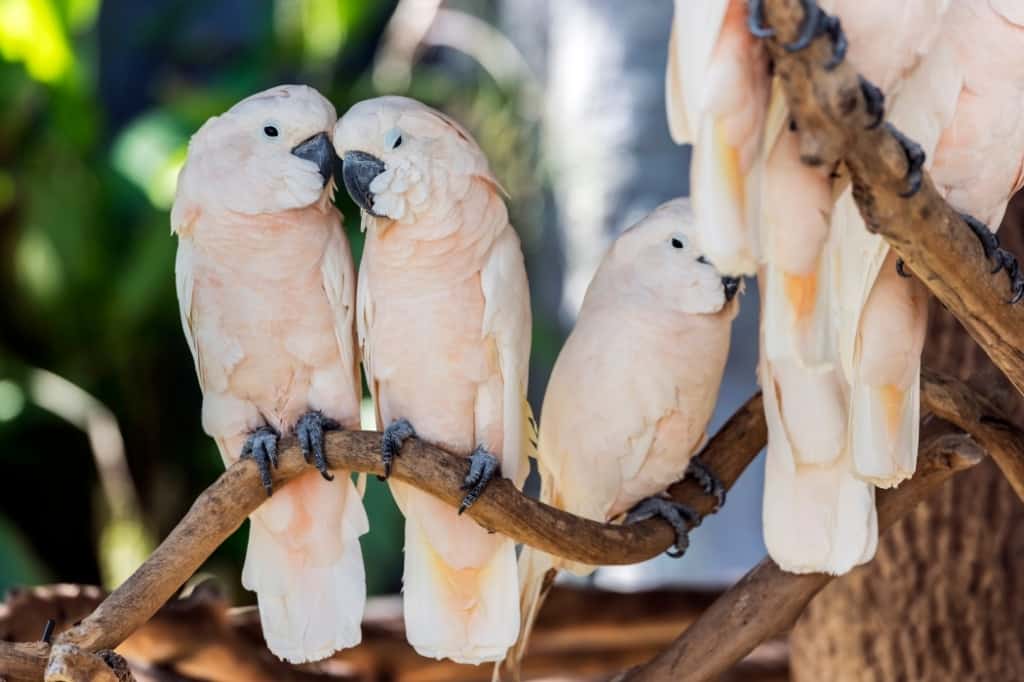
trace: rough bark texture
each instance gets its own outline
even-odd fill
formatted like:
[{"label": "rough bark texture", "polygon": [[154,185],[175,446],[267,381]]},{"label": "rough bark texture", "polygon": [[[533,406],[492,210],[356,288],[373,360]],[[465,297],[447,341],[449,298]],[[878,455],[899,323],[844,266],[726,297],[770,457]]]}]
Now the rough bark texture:
[{"label": "rough bark texture", "polygon": [[[78,625],[55,637],[54,646],[68,644],[89,653],[117,646],[150,619],[265,498],[256,465],[249,459],[236,462],[196,500],[191,509],[143,565]],[[628,526],[596,523],[553,508],[521,494],[506,478],[491,482],[486,493],[467,513],[482,526],[555,555],[595,565],[633,563],[658,555],[674,544],[674,530],[657,518]],[[708,444],[702,454],[707,465],[728,489],[767,442],[760,395],[753,397]],[[460,487],[468,471],[468,461],[416,439],[408,440],[390,474],[457,507],[463,495]],[[384,474],[379,452],[380,432],[347,431],[329,433],[325,442],[330,469]],[[37,679],[47,661],[34,644],[0,648],[0,675],[8,675],[12,680]],[[294,438],[284,438],[280,445],[280,464],[272,473],[277,488],[308,469]],[[669,495],[703,515],[710,512],[715,502],[690,479],[671,486]],[[25,675],[26,661],[34,662]]]},{"label": "rough bark texture", "polygon": [[793,40],[804,17],[803,0],[764,0],[766,22],[777,31],[777,38],[765,40],[785,91],[790,111],[798,126],[802,157],[806,162],[827,165],[842,160],[851,174],[856,202],[869,228],[885,237],[910,268],[982,346],[987,355],[1021,392],[1024,386],[1024,305],[1005,305],[1010,296],[1006,273],[992,273],[992,264],[984,257],[981,245],[956,211],[941,198],[926,172],[921,190],[908,199],[900,195],[906,191],[907,157],[887,125],[869,129],[873,119],[867,112],[856,71],[848,61],[829,72],[824,67],[833,52],[828,37],[820,36],[808,49],[789,54],[781,46]]},{"label": "rough bark texture", "polygon": [[[1024,633],[1020,625],[1024,607],[1024,507],[993,462],[984,462],[929,499],[881,539],[875,561],[834,582],[815,599],[797,624],[791,637],[793,678],[797,682],[879,682],[893,680],[940,682],[1024,679]],[[925,355],[928,365],[958,376],[992,394],[1017,425],[1024,425],[1024,402],[947,311],[933,301]],[[1024,197],[1017,197],[999,233],[1006,246],[1018,252],[1024,247]]]},{"label": "rough bark texture", "polygon": [[[684,680],[688,682],[707,682],[726,672],[760,643],[790,627],[808,603],[834,577],[823,574],[792,574],[783,571],[767,557],[739,582],[725,593],[689,628],[668,648],[644,666],[627,672],[620,678],[632,682],[663,680]],[[980,449],[967,436],[952,434],[946,428],[923,439],[918,470],[912,478],[896,489],[884,491],[878,495],[879,532],[891,526],[956,473],[975,465],[983,457]]]}]

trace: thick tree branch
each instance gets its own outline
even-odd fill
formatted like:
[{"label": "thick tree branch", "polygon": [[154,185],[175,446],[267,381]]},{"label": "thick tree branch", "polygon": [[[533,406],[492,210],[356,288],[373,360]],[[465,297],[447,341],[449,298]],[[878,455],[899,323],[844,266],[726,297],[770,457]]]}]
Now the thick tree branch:
[{"label": "thick tree branch", "polygon": [[992,456],[1020,499],[1024,502],[1024,437],[1000,409],[983,396],[979,395],[961,381],[930,371],[926,368],[922,373],[922,388],[923,406],[934,415],[970,432],[976,441]]},{"label": "thick tree branch", "polygon": [[951,311],[1017,389],[1024,392],[1024,306],[1005,304],[1011,294],[1004,273],[992,274],[992,265],[984,256],[980,243],[958,214],[942,198],[926,173],[920,191],[908,199],[899,195],[906,191],[907,158],[888,126],[869,128],[874,118],[867,112],[858,74],[848,60],[829,72],[825,67],[833,52],[828,38],[820,35],[807,50],[789,53],[782,46],[793,41],[804,16],[801,0],[764,0],[766,23],[776,31],[776,37],[764,40],[786,93],[788,104],[799,131],[802,158],[809,163],[830,164],[843,160],[851,173],[855,198],[868,228],[881,234],[929,289]]},{"label": "thick tree branch", "polygon": [[[196,500],[189,512],[140,568],[79,625],[59,635],[54,644],[71,644],[86,652],[116,647],[157,612],[230,534],[266,499],[255,464],[247,460],[236,462]],[[556,555],[596,565],[629,564],[655,557],[674,543],[674,531],[658,519],[627,526],[597,523],[547,506],[524,495],[505,479],[493,481],[484,496],[468,512],[481,526]],[[702,456],[726,487],[730,487],[767,441],[759,394],[748,401],[707,445]],[[391,476],[432,494],[456,507],[461,500],[460,486],[468,470],[467,460],[415,439],[408,440],[394,466]],[[327,435],[327,458],[331,469],[379,474],[384,473],[379,452],[380,432],[333,432]],[[18,645],[6,652],[21,662],[10,674],[11,680],[38,679],[46,662],[45,651],[34,645]],[[281,442],[280,466],[273,473],[277,489],[309,470],[293,437]],[[715,503],[692,481],[684,481],[670,487],[669,495],[703,514],[708,513]],[[24,676],[24,661],[33,661],[35,675]],[[0,675],[6,664],[0,656]]]},{"label": "thick tree branch", "polygon": [[[793,574],[783,571],[770,558],[766,558],[725,593],[667,649],[644,666],[627,672],[618,679],[634,682],[672,679],[688,682],[703,682],[716,679],[754,649],[758,644],[790,627],[809,602],[834,577],[826,574]],[[919,458],[918,470],[912,478],[896,489],[879,492],[877,501],[880,532],[887,529],[957,472],[969,468],[982,459],[982,452],[968,436],[946,434],[929,437],[923,444]]]}]

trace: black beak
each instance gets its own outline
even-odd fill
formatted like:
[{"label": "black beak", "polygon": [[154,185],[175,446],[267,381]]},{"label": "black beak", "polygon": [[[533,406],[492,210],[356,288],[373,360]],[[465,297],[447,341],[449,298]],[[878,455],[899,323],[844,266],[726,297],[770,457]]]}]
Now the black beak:
[{"label": "black beak", "polygon": [[731,301],[734,297],[738,290],[742,279],[738,277],[733,277],[723,276],[721,279],[723,286],[726,302]]},{"label": "black beak", "polygon": [[293,155],[316,164],[323,181],[323,186],[326,186],[334,171],[336,155],[330,139],[326,133],[321,132],[302,142],[290,151]]},{"label": "black beak", "polygon": [[385,164],[379,159],[367,153],[359,151],[349,151],[344,154],[342,175],[345,187],[354,202],[363,210],[372,215],[379,217],[373,210],[373,195],[369,188],[372,181],[385,170]]}]

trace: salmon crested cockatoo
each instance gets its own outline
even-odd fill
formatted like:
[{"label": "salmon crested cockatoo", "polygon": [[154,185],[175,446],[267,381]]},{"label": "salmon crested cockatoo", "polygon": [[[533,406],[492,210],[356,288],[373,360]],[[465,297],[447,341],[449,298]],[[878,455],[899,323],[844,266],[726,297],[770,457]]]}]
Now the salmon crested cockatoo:
[{"label": "salmon crested cockatoo", "polygon": [[520,487],[528,471],[527,457],[533,430],[526,394],[531,321],[528,287],[519,240],[509,221],[502,190],[489,169],[486,158],[469,133],[448,117],[408,97],[383,97],[356,104],[338,122],[334,136],[335,151],[342,157],[345,186],[362,211],[367,237],[359,275],[357,325],[367,380],[376,405],[378,423],[386,428],[381,448],[387,470],[405,438],[414,435],[472,460],[466,497],[459,511],[410,486],[395,482],[390,486],[405,517],[404,613],[408,640],[421,655],[472,663],[499,660],[516,638],[520,626],[514,541],[487,531],[460,513],[476,499],[500,465],[501,474]]},{"label": "salmon crested cockatoo", "polygon": [[[685,551],[687,522],[694,522],[694,512],[659,495],[690,470],[708,491],[722,498],[725,490],[694,457],[706,441],[705,431],[715,405],[729,349],[731,323],[738,310],[736,277],[723,277],[697,247],[695,221],[687,198],[665,203],[618,238],[605,257],[587,291],[574,328],[555,363],[542,405],[537,460],[542,483],[540,501],[602,523],[619,518],[631,510],[628,521],[661,515],[677,530],[676,551]],[[516,669],[542,601],[546,573],[553,568],[588,575],[595,567],[568,562],[527,547],[520,557],[520,597],[524,623],[520,639],[509,658]]]},{"label": "salmon crested cockatoo", "polygon": [[[732,0],[677,0],[667,79],[669,117],[676,140],[694,142],[694,200],[697,207],[737,195],[737,175],[727,171],[736,150],[758,148],[749,166],[759,174],[759,211],[746,211],[745,241],[734,246],[736,254],[757,253],[762,299],[762,341],[760,373],[770,437],[764,513],[766,543],[775,561],[789,570],[841,573],[873,556],[876,527],[873,484],[893,485],[912,473],[916,459],[917,405],[920,348],[923,341],[925,295],[919,283],[902,281],[892,271],[884,271],[877,293],[868,295],[888,250],[883,240],[866,232],[854,205],[833,207],[847,182],[836,170],[802,157],[798,138],[792,131],[780,84],[752,87],[768,76],[767,59],[753,36],[771,35],[761,24],[761,3]],[[787,49],[801,49],[822,32],[833,42],[833,65],[848,56],[865,77],[861,88],[878,125],[884,114],[880,85],[906,118],[941,129],[941,104],[912,108],[920,92],[955,92],[956,86],[941,59],[924,70],[921,62],[932,50],[951,0],[912,0],[898,5],[878,0],[833,0],[819,4],[841,17],[842,25],[811,1],[800,38]],[[718,137],[695,134],[693,121],[712,118],[731,134]],[[883,359],[872,350],[884,337],[888,352]],[[703,226],[718,230],[719,223],[707,222]],[[920,153],[911,156],[919,167]]]},{"label": "salmon crested cockatoo", "polygon": [[358,538],[369,528],[359,495],[349,475],[327,473],[323,442],[327,428],[359,428],[361,387],[354,335],[354,266],[339,214],[332,204],[334,155],[330,140],[336,118],[334,107],[310,87],[287,85],[253,95],[208,122],[192,137],[171,214],[172,230],[180,237],[175,272],[182,322],[203,393],[202,422],[228,464],[241,456],[257,460],[269,496],[271,492],[270,467],[275,466],[279,436],[294,431],[307,459],[318,467],[271,496],[252,516],[242,585],[257,592],[263,632],[271,652],[291,662],[314,661],[360,642],[366,580]]}]

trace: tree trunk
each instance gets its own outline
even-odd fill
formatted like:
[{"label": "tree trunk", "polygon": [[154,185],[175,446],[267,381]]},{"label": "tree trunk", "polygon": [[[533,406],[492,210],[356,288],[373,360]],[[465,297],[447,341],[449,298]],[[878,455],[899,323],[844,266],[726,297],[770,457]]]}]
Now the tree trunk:
[{"label": "tree trunk", "polygon": [[[1024,507],[991,460],[958,477],[881,538],[875,561],[830,584],[814,601],[799,620],[791,636],[793,681],[797,682],[855,682],[1001,680],[1024,680],[1024,524]],[[1000,405],[1020,424],[1024,423],[1024,401],[949,313],[933,300],[924,364],[957,376],[1000,397]],[[999,234],[1006,246],[1019,254],[1024,246],[1024,195],[1019,195],[1007,214]]]}]

